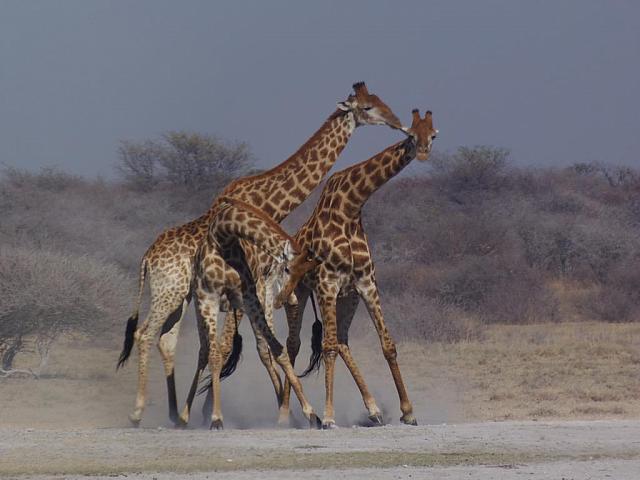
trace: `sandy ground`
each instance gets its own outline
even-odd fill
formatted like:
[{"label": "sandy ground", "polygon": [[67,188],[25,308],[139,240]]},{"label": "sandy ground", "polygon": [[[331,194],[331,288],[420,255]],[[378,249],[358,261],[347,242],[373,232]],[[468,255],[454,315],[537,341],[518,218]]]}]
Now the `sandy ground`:
[{"label": "sandy ground", "polygon": [[70,431],[38,429],[0,429],[0,475],[4,478],[79,478],[85,475],[105,478],[122,475],[137,479],[213,478],[215,472],[226,472],[224,478],[242,479],[251,478],[275,479],[312,478],[456,478],[495,479],[527,478],[544,479],[637,479],[640,475],[640,421],[556,421],[552,422],[500,422],[410,427],[392,426],[373,428],[342,428],[331,431],[301,430],[231,430],[212,432],[206,430],[134,429],[107,428]]},{"label": "sandy ground", "polygon": [[[197,399],[190,430],[173,430],[167,418],[166,389],[159,359],[152,361],[148,405],[140,430],[129,428],[127,416],[134,404],[136,377],[135,362],[116,373],[117,348],[98,347],[69,340],[55,348],[48,369],[40,379],[14,378],[0,380],[0,478],[104,478],[124,475],[138,479],[213,478],[223,471],[226,478],[248,479],[347,478],[374,480],[383,478],[562,479],[640,479],[640,363],[638,326],[579,325],[494,328],[483,340],[450,345],[399,345],[402,367],[420,427],[408,427],[397,424],[400,413],[394,386],[376,342],[357,341],[352,346],[373,394],[392,425],[381,428],[350,428],[366,414],[357,390],[343,365],[338,365],[336,383],[336,418],[341,429],[326,432],[301,429],[274,430],[277,412],[273,390],[257,358],[248,325],[243,325],[246,343],[244,356],[236,374],[224,382],[222,400],[226,431],[199,430],[201,397]],[[181,340],[177,370],[179,405],[183,400],[195,363],[195,332],[187,327]],[[305,391],[318,412],[322,412],[324,393],[323,375],[312,375],[304,380]],[[299,407],[294,401],[293,416],[299,427],[304,425]],[[308,346],[303,346],[302,360],[308,358]]]}]

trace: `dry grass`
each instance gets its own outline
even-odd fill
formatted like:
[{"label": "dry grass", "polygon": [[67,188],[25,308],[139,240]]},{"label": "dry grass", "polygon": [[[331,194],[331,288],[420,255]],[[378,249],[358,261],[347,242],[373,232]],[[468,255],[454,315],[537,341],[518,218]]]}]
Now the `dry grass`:
[{"label": "dry grass", "polygon": [[[640,324],[567,323],[520,326],[489,326],[480,339],[451,344],[419,344],[405,343],[399,346],[399,361],[419,418],[422,423],[517,419],[567,419],[640,418]],[[0,380],[0,425],[27,427],[104,427],[127,426],[126,416],[133,404],[136,378],[135,361],[116,375],[114,368],[118,352],[111,348],[96,348],[68,340],[55,346],[44,377],[38,380],[22,378]],[[392,381],[375,336],[353,341],[354,354],[377,399],[394,420],[399,412]],[[167,425],[165,388],[158,358],[152,358],[150,405],[145,418],[150,426]],[[265,384],[256,390],[256,408],[267,409],[274,407],[271,391],[261,366],[248,350],[236,380],[241,391],[251,388],[240,375],[250,373]],[[179,362],[179,396],[183,398],[194,358],[195,334],[187,329],[181,348],[185,358]],[[321,411],[322,396],[322,375],[304,381],[314,403]],[[353,400],[352,408],[357,412],[363,412],[358,391],[347,378],[345,398]],[[335,406],[340,413],[349,407],[343,399]]]},{"label": "dry grass", "polygon": [[640,417],[640,324],[566,323],[519,326],[498,325],[487,328],[481,340],[449,344],[416,345],[406,344],[401,348],[400,357],[409,384],[419,392],[425,388],[438,388],[438,384],[453,382],[464,420],[488,420],[554,418],[605,418]]}]

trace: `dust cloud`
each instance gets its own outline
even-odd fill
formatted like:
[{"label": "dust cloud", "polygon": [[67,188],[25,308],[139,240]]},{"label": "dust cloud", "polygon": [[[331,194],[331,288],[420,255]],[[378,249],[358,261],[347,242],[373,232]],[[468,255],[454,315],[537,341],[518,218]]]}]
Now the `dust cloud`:
[{"label": "dust cloud", "polygon": [[[239,429],[276,427],[278,408],[273,386],[257,354],[255,340],[247,316],[239,326],[244,342],[242,358],[235,373],[222,382],[222,405],[225,427]],[[352,328],[358,336],[350,341],[353,353],[360,366],[368,386],[383,414],[385,423],[397,424],[401,414],[396,390],[373,327],[363,307],[359,309]],[[414,412],[420,424],[435,424],[452,422],[460,419],[461,412],[457,406],[455,389],[446,382],[429,384],[429,390],[413,390],[409,378],[419,372],[403,372],[410,397],[414,405]],[[336,361],[336,372],[334,400],[337,425],[344,427],[367,424],[367,413],[356,385],[341,359]],[[183,402],[197,362],[198,340],[192,310],[185,318],[177,353],[176,371],[179,405]],[[150,403],[144,418],[145,425],[157,424],[168,425],[165,386],[156,382],[150,394]],[[324,374],[322,368],[319,373],[312,373],[302,380],[304,391],[316,412],[321,418],[324,410]],[[306,312],[301,336],[302,346],[296,362],[296,372],[302,372],[307,364],[311,350],[310,343],[313,316],[309,307]],[[199,428],[208,427],[208,421],[203,421],[202,408],[205,395],[196,396],[189,426]],[[292,391],[291,398],[291,427],[308,428],[308,423],[304,417],[297,399]],[[287,335],[286,320],[280,310],[276,315],[277,336],[284,345]],[[402,370],[402,357],[400,353],[399,361]]]}]

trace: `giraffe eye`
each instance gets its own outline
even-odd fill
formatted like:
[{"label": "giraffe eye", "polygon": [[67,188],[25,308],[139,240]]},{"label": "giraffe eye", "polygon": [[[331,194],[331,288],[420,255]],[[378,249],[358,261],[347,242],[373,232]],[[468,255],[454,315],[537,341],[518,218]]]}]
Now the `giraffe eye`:
[{"label": "giraffe eye", "polygon": [[368,111],[374,108],[371,106],[366,106],[368,107],[363,107],[364,112],[365,111]]}]

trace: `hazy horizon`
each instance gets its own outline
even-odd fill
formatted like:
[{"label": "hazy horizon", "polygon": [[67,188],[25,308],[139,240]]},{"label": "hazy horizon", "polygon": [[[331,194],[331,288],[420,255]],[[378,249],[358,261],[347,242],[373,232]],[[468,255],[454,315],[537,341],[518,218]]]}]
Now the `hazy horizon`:
[{"label": "hazy horizon", "polygon": [[[29,168],[54,165],[79,174],[113,176],[119,141],[155,138],[167,130],[197,131],[249,142],[260,168],[272,167],[296,150],[350,92],[352,82],[363,80],[407,123],[412,108],[431,109],[440,132],[436,149],[449,152],[462,145],[491,145],[508,148],[516,165],[564,165],[586,161],[638,165],[640,103],[637,92],[640,79],[640,4],[625,2],[418,2],[326,2],[321,5],[297,2],[239,2],[220,4],[202,1],[171,2],[165,1],[106,2],[69,0],[64,2],[4,1],[0,5],[0,164]],[[359,129],[335,168],[342,168],[363,159],[401,138],[401,134],[379,126]]]}]

